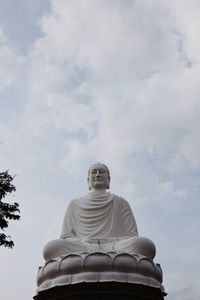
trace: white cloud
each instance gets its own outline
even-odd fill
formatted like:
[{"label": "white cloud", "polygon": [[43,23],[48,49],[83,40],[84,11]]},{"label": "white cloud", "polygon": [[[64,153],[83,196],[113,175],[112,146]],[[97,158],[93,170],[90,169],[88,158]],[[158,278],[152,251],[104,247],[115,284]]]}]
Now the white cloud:
[{"label": "white cloud", "polygon": [[[172,151],[183,158],[182,164],[186,160],[191,164],[199,164],[198,157],[194,152],[196,147],[191,145],[181,150],[183,144],[187,144],[188,135],[194,128],[190,122],[196,118],[194,126],[198,126],[198,113],[195,108],[198,104],[198,97],[192,96],[191,92],[197,94],[196,90],[186,81],[196,76],[196,70],[187,67],[183,57],[184,43],[181,49],[177,25],[169,11],[169,7],[164,7],[158,3],[144,4],[137,2],[125,2],[124,6],[117,1],[113,8],[113,3],[102,1],[87,1],[83,3],[79,1],[52,1],[52,14],[43,17],[41,24],[44,37],[37,42],[33,51],[31,74],[31,103],[35,107],[39,122],[63,128],[68,131],[77,131],[82,129],[87,136],[93,137],[92,141],[87,141],[87,145],[96,143],[96,148],[100,150],[101,156],[119,160],[138,151]],[[173,166],[173,157],[171,157],[171,162],[167,162]],[[104,144],[103,156],[101,144]],[[85,86],[86,90],[79,92]]]},{"label": "white cloud", "polygon": [[[168,283],[169,287],[169,292],[168,290],[169,295],[167,297],[169,300],[174,299],[180,299],[180,298],[185,300],[189,299],[196,300],[198,299],[199,289],[199,284],[198,280],[190,270],[182,271],[177,270],[176,274],[174,275],[170,278]],[[190,281],[187,279],[190,278]]]},{"label": "white cloud", "polygon": [[23,58],[19,57],[16,52],[14,48],[13,48],[9,45],[6,37],[2,29],[0,27],[0,92],[1,92],[15,81],[20,66],[23,62]]}]

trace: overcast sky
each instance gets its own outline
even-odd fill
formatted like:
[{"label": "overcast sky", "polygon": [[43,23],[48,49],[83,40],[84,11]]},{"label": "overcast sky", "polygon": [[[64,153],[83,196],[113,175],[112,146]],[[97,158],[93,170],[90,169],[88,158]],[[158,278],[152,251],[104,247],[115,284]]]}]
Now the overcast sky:
[{"label": "overcast sky", "polygon": [[199,216],[200,208],[200,47],[200,1],[164,0],[19,0],[0,0],[0,142],[0,171],[7,170],[16,177],[14,182],[17,189],[16,194],[5,199],[10,202],[19,202],[21,210],[21,222],[11,222],[6,232],[11,235],[15,242],[14,250],[0,247],[0,282],[1,298],[8,300],[18,299],[23,300],[31,299],[35,295],[37,267],[43,264],[42,251],[44,244],[51,239],[59,237],[63,218],[68,203],[73,198],[87,193],[87,168],[97,161],[107,163],[111,173],[111,191],[126,198],[131,204],[141,235],[151,238],[157,246],[157,255],[155,261],[161,264],[164,274],[164,285],[168,294],[167,300],[198,300],[200,292],[199,274],[200,262]]}]

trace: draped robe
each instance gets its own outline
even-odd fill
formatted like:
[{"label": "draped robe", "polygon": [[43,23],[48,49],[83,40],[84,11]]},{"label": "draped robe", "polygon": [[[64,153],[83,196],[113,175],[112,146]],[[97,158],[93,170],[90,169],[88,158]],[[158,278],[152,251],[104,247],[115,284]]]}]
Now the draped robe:
[{"label": "draped robe", "polygon": [[106,192],[95,192],[93,191],[88,193],[88,195],[72,200],[66,212],[63,224],[61,238],[65,239],[72,237],[90,241],[99,240],[109,241],[122,239],[137,236],[138,234],[137,226],[131,209],[127,201],[119,196]]},{"label": "draped robe", "polygon": [[108,192],[96,191],[91,191],[86,196],[75,199],[71,201],[65,215],[60,239],[48,242],[44,248],[43,254],[46,261],[47,261],[53,258],[71,253],[82,253],[105,252],[103,253],[114,252],[139,253],[153,259],[155,255],[155,245],[148,238],[138,237],[138,232],[136,223],[131,208],[126,200],[118,196]]}]

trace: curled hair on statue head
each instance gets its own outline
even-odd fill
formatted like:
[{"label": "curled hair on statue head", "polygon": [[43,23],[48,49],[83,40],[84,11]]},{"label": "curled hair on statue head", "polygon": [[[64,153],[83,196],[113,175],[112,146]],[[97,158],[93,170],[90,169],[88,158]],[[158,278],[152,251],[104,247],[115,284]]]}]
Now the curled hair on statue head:
[{"label": "curled hair on statue head", "polygon": [[[104,167],[106,170],[108,177],[109,181],[106,187],[106,189],[110,189],[110,172],[108,168],[105,164],[98,162],[96,163],[91,165],[88,170],[88,183],[89,181],[89,177],[91,168],[95,165],[99,165]],[[89,184],[89,190],[91,190],[91,186]]]}]

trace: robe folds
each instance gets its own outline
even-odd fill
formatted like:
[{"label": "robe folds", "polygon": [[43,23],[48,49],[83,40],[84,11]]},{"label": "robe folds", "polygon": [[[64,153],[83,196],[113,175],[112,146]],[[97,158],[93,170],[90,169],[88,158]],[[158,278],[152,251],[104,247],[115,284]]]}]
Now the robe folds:
[{"label": "robe folds", "polygon": [[126,200],[116,195],[106,192],[97,192],[91,191],[86,196],[75,199],[71,201],[66,212],[64,219],[61,236],[61,239],[76,238],[90,242],[95,242],[95,240],[108,241],[118,240],[126,238],[138,236],[137,226],[131,208]]},{"label": "robe folds", "polygon": [[153,259],[156,251],[155,246],[151,240],[143,237],[139,237],[136,223],[131,208],[126,200],[116,195],[106,192],[99,191],[97,192],[91,191],[85,196],[72,200],[69,205],[65,215],[60,239],[50,241],[44,246],[43,254],[46,261],[48,261],[54,258],[69,254],[80,253],[89,253],[100,252],[107,253],[112,252],[119,253],[123,252],[131,254],[138,253]]}]

